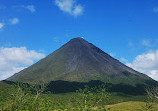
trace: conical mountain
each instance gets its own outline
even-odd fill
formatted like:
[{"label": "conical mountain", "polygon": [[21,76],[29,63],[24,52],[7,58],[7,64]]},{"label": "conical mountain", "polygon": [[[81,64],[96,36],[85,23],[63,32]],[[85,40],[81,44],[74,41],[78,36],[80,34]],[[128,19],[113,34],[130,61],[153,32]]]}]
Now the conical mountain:
[{"label": "conical mountain", "polygon": [[52,81],[61,80],[66,81],[87,82],[93,80],[99,80],[105,82],[113,83],[140,84],[146,84],[147,82],[151,82],[155,81],[153,80],[144,74],[138,72],[128,67],[112,57],[97,47],[83,39],[84,38],[74,38],[57,50],[38,62],[31,66],[13,75],[12,77],[8,78],[8,80],[14,81],[18,81],[30,83],[33,83],[41,81],[47,82]]}]

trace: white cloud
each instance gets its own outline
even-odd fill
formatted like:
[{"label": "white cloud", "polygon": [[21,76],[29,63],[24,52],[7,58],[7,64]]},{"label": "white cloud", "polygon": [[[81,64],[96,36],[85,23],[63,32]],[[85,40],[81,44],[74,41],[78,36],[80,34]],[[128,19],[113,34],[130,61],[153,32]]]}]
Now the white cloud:
[{"label": "white cloud", "polygon": [[34,13],[36,10],[34,5],[28,5],[24,7],[30,11],[30,12]]},{"label": "white cloud", "polygon": [[158,80],[158,50],[154,51],[150,51],[146,53],[144,53],[140,55],[136,56],[132,63],[128,63],[127,61],[126,66],[127,64],[130,68],[131,67],[136,70],[145,74],[146,74],[152,78],[156,80]]},{"label": "white cloud", "polygon": [[141,41],[141,43],[143,46],[150,47],[150,48],[153,47],[157,47],[158,45],[158,39],[145,39]]},{"label": "white cloud", "polygon": [[35,60],[38,60],[44,57],[45,57],[45,55],[41,53],[37,53],[36,51],[32,50],[27,50],[26,47],[22,47],[16,48],[18,47],[14,47],[10,48],[0,48],[0,80],[1,80],[5,79],[9,77],[15,73],[16,73],[28,66],[34,63]]},{"label": "white cloud", "polygon": [[21,68],[15,67],[14,66],[10,68],[10,70],[5,71],[7,70],[4,71],[0,71],[0,80],[3,80],[7,78],[20,71],[24,69],[25,68],[27,67],[19,67]]},{"label": "white cloud", "polygon": [[4,26],[4,24],[2,23],[0,23],[0,31]]},{"label": "white cloud", "polygon": [[116,54],[111,52],[112,53],[109,53],[110,56],[115,57]]},{"label": "white cloud", "polygon": [[145,39],[141,41],[141,44],[145,46],[150,47],[152,46],[151,41],[147,39]]},{"label": "white cloud", "polygon": [[73,11],[73,15],[76,17],[81,14],[82,14],[83,8],[81,5],[77,5],[74,9]]},{"label": "white cloud", "polygon": [[123,58],[121,58],[120,61],[124,63],[127,63],[129,61],[127,59]]},{"label": "white cloud", "polygon": [[19,19],[16,17],[11,19],[10,18],[10,22],[13,26],[14,25],[19,23]]},{"label": "white cloud", "polygon": [[13,6],[13,8],[17,8],[18,10],[25,9],[33,13],[36,12],[35,6],[33,5],[15,5],[17,6]]},{"label": "white cloud", "polygon": [[65,12],[70,14],[71,15],[75,17],[82,15],[83,11],[83,7],[79,4],[77,4],[75,0],[55,0],[55,3],[60,9],[61,10]]},{"label": "white cloud", "polygon": [[154,7],[153,10],[154,13],[158,13],[158,8],[156,7]]}]

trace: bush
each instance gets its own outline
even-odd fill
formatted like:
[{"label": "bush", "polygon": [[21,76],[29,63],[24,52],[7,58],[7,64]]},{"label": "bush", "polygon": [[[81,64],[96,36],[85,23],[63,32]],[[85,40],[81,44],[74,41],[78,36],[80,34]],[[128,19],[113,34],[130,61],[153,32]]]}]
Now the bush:
[{"label": "bush", "polygon": [[108,100],[109,102],[109,95],[110,97],[109,93],[106,92],[106,89],[104,85],[99,85],[101,86],[90,88],[89,86],[85,86],[85,88],[84,89],[80,89],[76,91],[78,94],[76,98],[75,96],[72,100],[73,106],[80,109],[84,109],[89,110],[96,107],[100,106],[100,109],[104,108],[104,106],[107,102]]}]

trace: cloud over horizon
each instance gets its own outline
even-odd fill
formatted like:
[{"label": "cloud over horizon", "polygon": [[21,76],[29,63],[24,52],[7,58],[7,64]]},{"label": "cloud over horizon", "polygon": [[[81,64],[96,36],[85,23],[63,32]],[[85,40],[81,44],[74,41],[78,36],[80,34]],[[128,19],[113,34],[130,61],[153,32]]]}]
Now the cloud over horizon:
[{"label": "cloud over horizon", "polygon": [[146,53],[141,54],[135,57],[133,61],[130,63],[126,61],[125,60],[126,65],[142,73],[146,74],[150,77],[158,81],[158,50],[154,50],[156,51],[149,51]]},{"label": "cloud over horizon", "polygon": [[32,65],[35,61],[40,59],[46,56],[44,55],[46,54],[40,53],[39,53],[33,50],[29,50],[25,47],[19,47],[5,48],[1,47],[3,48],[0,48],[0,80],[6,79],[7,78],[18,72],[23,69],[29,66],[30,65]]},{"label": "cloud over horizon", "polygon": [[79,4],[74,0],[55,0],[55,3],[59,8],[61,10],[64,12],[65,12],[75,17],[77,17],[81,15],[82,15],[83,11],[83,6]]}]

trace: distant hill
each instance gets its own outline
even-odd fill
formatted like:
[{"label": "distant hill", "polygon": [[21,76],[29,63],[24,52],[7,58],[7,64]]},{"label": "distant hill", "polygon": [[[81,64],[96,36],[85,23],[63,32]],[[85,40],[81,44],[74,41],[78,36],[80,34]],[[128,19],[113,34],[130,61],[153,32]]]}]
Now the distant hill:
[{"label": "distant hill", "polygon": [[18,81],[27,83],[46,82],[55,81],[59,80],[71,82],[88,82],[92,80],[98,80],[104,82],[115,84],[126,84],[131,85],[142,84],[147,85],[152,84],[156,84],[158,83],[146,75],[138,72],[129,67],[128,67],[112,57],[97,47],[83,39],[84,38],[74,38],[57,50],[38,62],[31,66],[15,74],[6,80],[14,81]]}]

